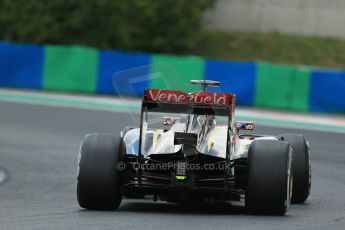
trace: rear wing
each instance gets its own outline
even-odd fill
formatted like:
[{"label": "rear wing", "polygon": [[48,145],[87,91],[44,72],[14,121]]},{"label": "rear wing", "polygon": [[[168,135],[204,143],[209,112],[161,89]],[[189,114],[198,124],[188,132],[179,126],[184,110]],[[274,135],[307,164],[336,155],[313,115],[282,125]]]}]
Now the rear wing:
[{"label": "rear wing", "polygon": [[235,95],[222,93],[202,92],[186,93],[181,91],[167,90],[150,89],[146,89],[144,92],[143,106],[147,111],[152,112],[183,113],[190,114],[215,115],[222,116],[231,116],[233,108],[234,105]]}]

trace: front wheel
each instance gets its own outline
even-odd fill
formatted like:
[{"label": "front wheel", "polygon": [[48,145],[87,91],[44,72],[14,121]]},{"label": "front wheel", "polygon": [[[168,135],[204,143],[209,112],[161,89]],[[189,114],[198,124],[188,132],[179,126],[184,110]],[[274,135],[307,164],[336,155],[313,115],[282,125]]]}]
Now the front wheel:
[{"label": "front wheel", "polygon": [[249,213],[256,214],[284,215],[288,210],[291,198],[292,177],[291,172],[292,153],[289,143],[277,140],[254,140],[250,147],[248,154],[248,161],[247,165],[248,169],[247,176],[247,184],[245,196],[245,205],[246,209]]},{"label": "front wheel", "polygon": [[77,180],[77,196],[80,207],[88,209],[117,209],[122,201],[122,195],[120,190],[121,182],[121,177],[119,173],[116,169],[116,164],[121,160],[122,156],[120,146],[121,148],[121,138],[106,134],[95,134],[86,135],[80,147],[78,167]]}]

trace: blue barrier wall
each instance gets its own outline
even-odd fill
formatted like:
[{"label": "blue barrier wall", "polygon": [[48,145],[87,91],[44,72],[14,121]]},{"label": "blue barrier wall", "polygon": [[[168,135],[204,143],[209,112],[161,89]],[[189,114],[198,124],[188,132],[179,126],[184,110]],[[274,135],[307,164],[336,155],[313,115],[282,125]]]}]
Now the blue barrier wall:
[{"label": "blue barrier wall", "polygon": [[[254,103],[255,82],[256,70],[256,64],[253,62],[236,62],[224,61],[208,60],[205,64],[205,68],[204,79],[209,79],[216,80],[221,82],[221,87],[219,90],[223,92],[231,92],[236,94],[236,101],[238,104],[250,106]],[[217,91],[217,88],[213,88],[212,91]]]},{"label": "blue barrier wall", "polygon": [[324,112],[341,113],[345,113],[345,72],[341,71],[329,70],[313,70],[311,73],[310,100],[309,98],[309,108],[311,112]]},{"label": "blue barrier wall", "polygon": [[[129,53],[121,52],[101,51],[99,54],[99,66],[97,88],[97,93],[106,94],[119,95],[125,95],[129,96],[136,95],[141,95],[145,88],[148,88],[150,69],[149,70],[150,59],[150,55]],[[129,82],[136,74],[138,79],[141,79],[136,82]]]},{"label": "blue barrier wall", "polygon": [[39,46],[15,44],[0,41],[0,87],[7,87],[91,93],[132,96],[142,96],[144,89],[148,87],[169,87],[173,86],[185,91],[196,90],[195,86],[191,87],[187,79],[208,79],[221,81],[221,89],[212,88],[212,91],[230,92],[237,95],[237,104],[241,105],[284,109],[302,111],[334,113],[345,113],[345,70],[316,69],[296,66],[283,66],[270,63],[211,60],[198,57],[146,54],[114,51],[101,51],[80,46]]},{"label": "blue barrier wall", "polygon": [[6,43],[0,43],[0,86],[9,87],[23,88],[40,89],[42,86],[43,56],[44,48],[39,46],[25,45],[12,44]]}]

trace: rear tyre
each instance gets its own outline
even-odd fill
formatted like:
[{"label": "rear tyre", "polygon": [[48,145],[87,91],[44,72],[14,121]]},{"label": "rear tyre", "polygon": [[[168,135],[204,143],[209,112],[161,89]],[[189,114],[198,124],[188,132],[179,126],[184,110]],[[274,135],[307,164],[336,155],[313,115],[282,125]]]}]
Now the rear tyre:
[{"label": "rear tyre", "polygon": [[310,154],[309,147],[306,140],[303,135],[297,134],[284,134],[279,136],[283,140],[289,143],[293,150],[293,165],[292,163],[293,171],[293,180],[292,203],[304,203],[308,197],[310,193],[311,183],[311,175]]},{"label": "rear tyre", "polygon": [[122,201],[122,195],[120,190],[121,182],[121,177],[119,173],[116,169],[116,165],[122,158],[121,149],[121,138],[118,138],[112,135],[104,134],[87,134],[81,144],[79,155],[77,182],[77,196],[80,207],[88,209],[117,209]]},{"label": "rear tyre", "polygon": [[245,198],[245,206],[247,211],[252,214],[284,215],[287,211],[289,207],[291,197],[292,175],[290,177],[292,156],[291,149],[288,143],[276,140],[254,140],[249,149],[247,167],[248,165],[247,184]]}]

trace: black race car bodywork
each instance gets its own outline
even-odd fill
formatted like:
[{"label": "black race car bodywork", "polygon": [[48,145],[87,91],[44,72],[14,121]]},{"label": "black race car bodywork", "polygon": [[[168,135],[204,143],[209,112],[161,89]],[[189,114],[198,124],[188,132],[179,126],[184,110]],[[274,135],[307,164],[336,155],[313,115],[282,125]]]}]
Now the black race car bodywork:
[{"label": "black race car bodywork", "polygon": [[81,207],[88,208],[117,208],[123,195],[130,197],[140,197],[153,194],[154,200],[158,199],[175,203],[198,202],[206,200],[228,201],[244,199],[246,208],[251,213],[285,214],[291,200],[297,203],[303,203],[309,195],[310,185],[310,167],[308,143],[302,135],[294,134],[287,134],[276,137],[251,134],[239,134],[239,130],[253,130],[254,126],[253,122],[234,122],[235,95],[231,94],[207,92],[207,86],[219,86],[219,82],[209,81],[192,81],[193,84],[198,84],[204,86],[204,91],[187,94],[181,91],[149,89],[145,90],[142,105],[140,127],[127,127],[122,130],[119,137],[102,134],[90,134],[86,136],[81,145],[78,170],[78,200]]}]

